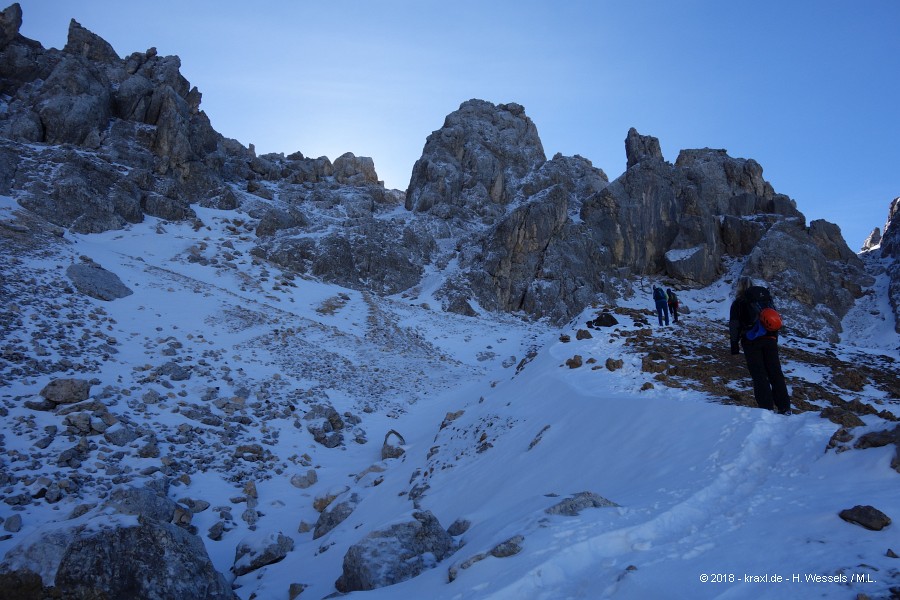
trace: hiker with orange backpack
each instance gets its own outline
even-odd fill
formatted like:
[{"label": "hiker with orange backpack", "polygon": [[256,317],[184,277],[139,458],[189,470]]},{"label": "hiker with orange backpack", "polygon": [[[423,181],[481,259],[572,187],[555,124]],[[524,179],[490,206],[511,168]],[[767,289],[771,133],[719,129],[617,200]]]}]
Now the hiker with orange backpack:
[{"label": "hiker with orange backpack", "polygon": [[739,354],[742,346],[753,383],[754,396],[757,404],[760,408],[776,411],[780,414],[791,414],[790,400],[780,362],[778,350],[778,331],[782,326],[781,317],[775,309],[769,290],[764,287],[755,285],[750,277],[740,276],[735,291],[735,298],[730,309],[729,327],[731,348],[731,355]]}]

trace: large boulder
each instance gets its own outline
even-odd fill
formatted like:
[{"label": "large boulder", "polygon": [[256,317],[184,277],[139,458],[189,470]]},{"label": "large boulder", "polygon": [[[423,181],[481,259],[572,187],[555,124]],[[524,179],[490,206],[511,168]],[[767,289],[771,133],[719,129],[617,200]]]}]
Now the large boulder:
[{"label": "large boulder", "polygon": [[161,600],[172,598],[194,598],[208,600],[232,600],[236,598],[222,575],[215,570],[200,539],[175,525],[149,520],[136,520],[132,518],[100,516],[69,527],[48,527],[29,536],[18,546],[9,551],[0,567],[0,587],[22,600],[41,600],[48,597],[85,598],[141,598]]},{"label": "large boulder", "polygon": [[238,576],[245,575],[262,567],[283,560],[294,547],[294,540],[280,532],[264,532],[262,533],[253,533],[243,538],[236,548],[234,565],[231,570]]},{"label": "large boulder", "polygon": [[78,290],[83,294],[104,301],[110,301],[130,295],[134,292],[122,282],[117,275],[92,262],[84,262],[77,264],[70,265],[67,269],[66,273]]},{"label": "large boulder", "polygon": [[432,568],[456,550],[454,540],[441,526],[436,517],[429,511],[413,512],[413,520],[393,525],[386,529],[373,532],[349,548],[343,560],[343,573],[334,585],[341,592],[370,590],[391,585],[415,577],[426,569]]}]

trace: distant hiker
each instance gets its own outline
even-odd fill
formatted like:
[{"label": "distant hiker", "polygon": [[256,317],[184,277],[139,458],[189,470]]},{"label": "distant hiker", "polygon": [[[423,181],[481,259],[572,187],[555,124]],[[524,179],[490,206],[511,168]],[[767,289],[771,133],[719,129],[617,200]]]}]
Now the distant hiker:
[{"label": "distant hiker", "polygon": [[740,353],[740,346],[744,350],[747,366],[753,381],[754,397],[759,408],[774,410],[781,414],[790,414],[791,410],[789,397],[778,353],[778,330],[781,326],[781,320],[774,308],[769,290],[764,287],[754,285],[752,279],[746,276],[740,276],[735,291],[735,298],[731,306],[729,323],[731,354],[735,355]]},{"label": "distant hiker", "polygon": [[676,294],[671,289],[667,289],[666,291],[668,307],[670,313],[671,313],[674,323],[678,323],[678,314],[679,302]]},{"label": "distant hiker", "polygon": [[664,324],[668,326],[669,324],[669,319],[667,299],[666,292],[661,288],[657,286],[654,286],[653,291],[653,298],[654,298],[660,326]]}]

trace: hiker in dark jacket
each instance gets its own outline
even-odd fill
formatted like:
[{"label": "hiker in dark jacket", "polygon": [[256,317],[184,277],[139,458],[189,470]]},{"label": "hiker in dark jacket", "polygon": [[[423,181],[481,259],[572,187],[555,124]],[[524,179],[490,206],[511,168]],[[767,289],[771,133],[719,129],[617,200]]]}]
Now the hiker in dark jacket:
[{"label": "hiker in dark jacket", "polygon": [[789,397],[779,358],[778,349],[777,332],[767,332],[754,339],[748,339],[747,334],[755,325],[757,313],[749,298],[762,294],[769,296],[768,290],[760,286],[754,286],[751,278],[742,275],[739,279],[735,292],[735,299],[731,305],[729,325],[731,354],[735,355],[740,353],[740,348],[743,347],[748,369],[752,378],[756,403],[760,408],[774,410],[781,414],[790,414],[791,410]]},{"label": "hiker in dark jacket", "polygon": [[679,304],[677,296],[671,289],[667,289],[666,291],[668,307],[670,313],[671,313],[673,322],[678,324],[678,312]]},{"label": "hiker in dark jacket", "polygon": [[654,298],[660,326],[664,324],[668,326],[669,324],[669,320],[668,307],[666,293],[661,287],[654,286],[653,291],[653,298]]}]

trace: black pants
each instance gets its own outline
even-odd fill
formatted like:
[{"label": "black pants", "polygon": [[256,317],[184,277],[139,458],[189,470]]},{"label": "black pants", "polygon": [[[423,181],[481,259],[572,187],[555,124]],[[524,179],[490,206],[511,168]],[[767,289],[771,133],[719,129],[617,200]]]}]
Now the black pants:
[{"label": "black pants", "polygon": [[748,368],[753,381],[755,400],[760,408],[771,410],[777,408],[778,412],[785,413],[790,412],[790,402],[779,358],[777,340],[769,337],[762,337],[752,341],[743,339],[742,343]]},{"label": "black pants", "polygon": [[669,303],[668,305],[669,309],[669,313],[673,316],[673,320],[676,324],[678,321],[678,304]]}]

